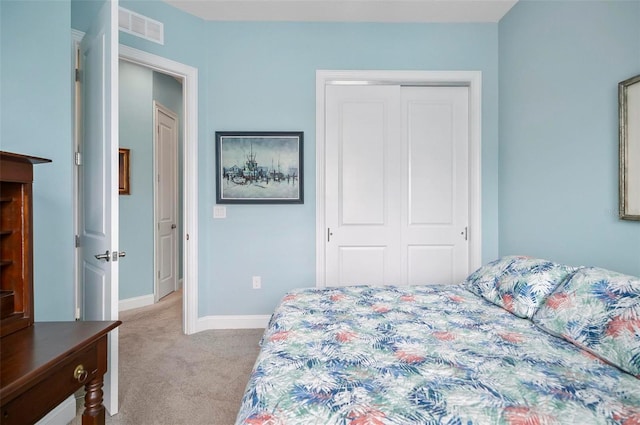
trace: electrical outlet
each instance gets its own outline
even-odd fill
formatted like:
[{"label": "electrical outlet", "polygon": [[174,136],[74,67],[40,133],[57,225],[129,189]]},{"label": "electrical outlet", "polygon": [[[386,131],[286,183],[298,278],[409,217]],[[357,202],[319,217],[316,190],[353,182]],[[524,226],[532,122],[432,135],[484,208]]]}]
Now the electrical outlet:
[{"label": "electrical outlet", "polygon": [[252,283],[253,289],[261,289],[261,277],[259,276],[253,276],[252,279]]}]

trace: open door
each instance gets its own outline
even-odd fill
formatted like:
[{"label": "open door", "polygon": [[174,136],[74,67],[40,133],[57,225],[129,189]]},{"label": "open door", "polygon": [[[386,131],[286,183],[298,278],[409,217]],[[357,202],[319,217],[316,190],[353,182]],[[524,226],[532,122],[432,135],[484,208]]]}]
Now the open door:
[{"label": "open door", "polygon": [[[100,10],[81,43],[83,126],[83,135],[80,149],[82,160],[80,172],[81,199],[80,254],[80,279],[83,297],[83,320],[116,320],[118,316],[118,260],[120,254],[118,250],[118,57],[117,19],[118,0],[103,0]],[[104,383],[104,405],[111,415],[118,413],[118,329],[109,334],[109,348],[108,368]]]}]

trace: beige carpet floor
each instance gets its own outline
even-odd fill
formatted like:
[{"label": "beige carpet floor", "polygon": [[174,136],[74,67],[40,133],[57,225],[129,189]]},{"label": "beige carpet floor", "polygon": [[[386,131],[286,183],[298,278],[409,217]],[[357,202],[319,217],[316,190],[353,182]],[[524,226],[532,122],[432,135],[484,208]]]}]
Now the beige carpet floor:
[{"label": "beige carpet floor", "polygon": [[[232,425],[240,406],[241,399],[259,350],[258,344],[264,329],[204,331],[187,337],[181,331],[182,295],[178,292],[166,297],[155,305],[121,313],[119,360],[120,365],[119,380],[119,413],[111,417],[107,415],[106,424],[119,425],[123,424],[140,425],[154,424],[171,425]],[[82,419],[78,415],[71,424],[80,424]],[[81,415],[83,400],[79,400],[79,411]]]}]

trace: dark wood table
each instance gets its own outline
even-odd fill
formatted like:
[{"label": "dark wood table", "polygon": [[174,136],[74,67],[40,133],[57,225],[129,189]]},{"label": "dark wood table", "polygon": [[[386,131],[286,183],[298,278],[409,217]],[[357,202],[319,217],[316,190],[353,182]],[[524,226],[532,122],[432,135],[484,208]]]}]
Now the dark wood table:
[{"label": "dark wood table", "polygon": [[107,333],[121,324],[121,321],[98,322],[78,322],[36,322],[31,326],[10,334],[0,339],[0,421],[3,425],[20,424],[33,424],[79,389],[84,385],[86,391],[84,412],[82,416],[82,425],[105,423],[105,409],[103,405],[103,376],[107,369]]}]

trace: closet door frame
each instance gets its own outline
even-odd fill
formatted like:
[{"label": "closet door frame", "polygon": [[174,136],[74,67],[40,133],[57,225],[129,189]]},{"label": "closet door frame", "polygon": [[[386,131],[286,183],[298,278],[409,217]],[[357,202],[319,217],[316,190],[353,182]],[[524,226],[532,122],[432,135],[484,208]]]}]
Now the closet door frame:
[{"label": "closet door frame", "polygon": [[316,74],[316,287],[326,287],[325,269],[326,265],[325,249],[327,228],[325,214],[325,195],[326,189],[325,174],[325,87],[329,85],[392,85],[415,86],[469,86],[469,226],[468,230],[469,246],[469,273],[480,267],[482,242],[481,225],[481,89],[482,71],[384,71],[318,70]]}]

